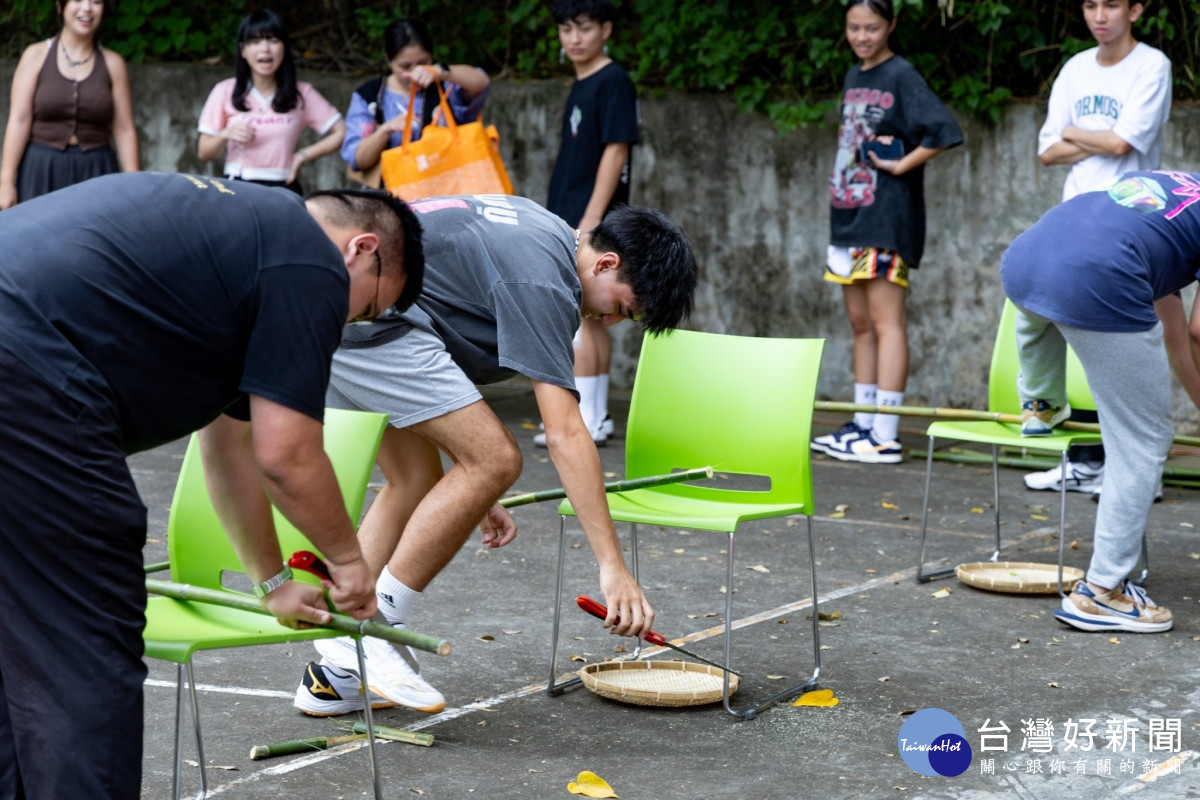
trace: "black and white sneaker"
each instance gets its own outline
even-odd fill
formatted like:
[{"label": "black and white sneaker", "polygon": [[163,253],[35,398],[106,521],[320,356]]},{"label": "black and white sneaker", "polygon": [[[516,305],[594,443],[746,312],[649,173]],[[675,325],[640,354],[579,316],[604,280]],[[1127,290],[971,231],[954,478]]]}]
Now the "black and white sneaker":
[{"label": "black and white sneaker", "polygon": [[868,433],[869,429],[862,428],[853,419],[833,433],[815,437],[810,443],[810,448],[815,451],[829,454],[832,449],[841,449],[845,440],[862,436]]},{"label": "black and white sneaker", "polygon": [[[364,708],[362,686],[358,673],[350,670],[341,670],[333,666],[309,662],[301,683],[297,688],[293,704],[298,710],[313,716],[333,716],[360,711]],[[377,709],[394,707],[399,704],[372,691],[371,698],[372,708]]]}]

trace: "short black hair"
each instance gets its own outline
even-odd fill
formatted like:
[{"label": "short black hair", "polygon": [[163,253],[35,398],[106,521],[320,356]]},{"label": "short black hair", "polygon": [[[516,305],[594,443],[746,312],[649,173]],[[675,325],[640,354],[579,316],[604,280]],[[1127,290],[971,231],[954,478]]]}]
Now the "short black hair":
[{"label": "short black hair", "polygon": [[895,14],[892,0],[848,0],[844,6],[847,13],[851,8],[859,5],[863,5],[889,23],[894,20]]},{"label": "short black hair", "polygon": [[402,273],[406,278],[404,287],[398,300],[392,308],[401,311],[407,310],[416,300],[422,291],[425,268],[421,226],[416,216],[407,203],[385,191],[368,190],[335,189],[317,191],[307,195],[305,199],[317,202],[333,224],[346,228],[359,227],[380,237],[381,266],[382,274],[399,277]]},{"label": "short black hair", "polygon": [[583,18],[589,18],[598,23],[612,22],[614,15],[614,10],[611,0],[551,0],[551,13],[556,25],[560,25]]},{"label": "short black hair", "polygon": [[698,270],[691,247],[683,231],[662,213],[651,208],[628,205],[619,205],[614,207],[590,233],[589,246],[598,253],[613,252],[621,258],[617,278],[632,286],[637,300],[640,321],[649,333],[657,335],[674,328],[691,313],[698,276]]}]

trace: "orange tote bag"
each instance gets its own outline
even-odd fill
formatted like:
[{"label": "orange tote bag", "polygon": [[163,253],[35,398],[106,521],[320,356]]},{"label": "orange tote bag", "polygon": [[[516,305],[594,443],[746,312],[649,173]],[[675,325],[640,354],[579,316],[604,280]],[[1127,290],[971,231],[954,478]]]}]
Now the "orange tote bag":
[{"label": "orange tote bag", "polygon": [[423,128],[420,140],[412,141],[412,119],[417,86],[413,84],[407,109],[402,145],[384,151],[381,156],[381,171],[384,184],[389,192],[407,201],[433,196],[464,194],[512,194],[513,188],[499,150],[499,135],[494,126],[485,126],[479,121],[461,124],[455,121],[443,88],[439,82],[440,108],[447,126],[431,124]]}]

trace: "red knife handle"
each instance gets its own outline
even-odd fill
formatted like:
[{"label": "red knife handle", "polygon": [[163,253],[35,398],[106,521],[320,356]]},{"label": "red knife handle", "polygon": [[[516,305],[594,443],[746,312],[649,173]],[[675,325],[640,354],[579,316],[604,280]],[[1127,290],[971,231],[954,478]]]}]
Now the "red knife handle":
[{"label": "red knife handle", "polygon": [[[605,606],[586,596],[577,596],[577,605],[586,612],[594,616],[603,620],[607,617],[608,611]],[[658,646],[667,646],[666,640],[659,634],[653,631],[648,631],[641,636],[645,641]],[[618,616],[613,622],[618,623],[620,620]]]},{"label": "red knife handle", "polygon": [[321,558],[310,551],[303,550],[294,552],[287,561],[289,567],[306,571],[322,579],[332,581],[328,568]]}]

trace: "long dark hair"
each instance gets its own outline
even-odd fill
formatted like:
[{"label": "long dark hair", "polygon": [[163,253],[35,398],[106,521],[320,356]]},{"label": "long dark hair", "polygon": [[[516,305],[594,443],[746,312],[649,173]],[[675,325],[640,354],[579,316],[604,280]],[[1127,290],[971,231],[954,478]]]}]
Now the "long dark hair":
[{"label": "long dark hair", "polygon": [[276,112],[285,113],[294,109],[299,101],[295,64],[284,24],[281,18],[271,10],[261,9],[250,13],[242,21],[238,31],[235,52],[235,85],[231,102],[239,111],[248,111],[244,98],[252,85],[252,69],[242,54],[242,45],[260,38],[274,37],[281,41],[284,49],[283,60],[275,75],[276,89],[271,106]]}]

